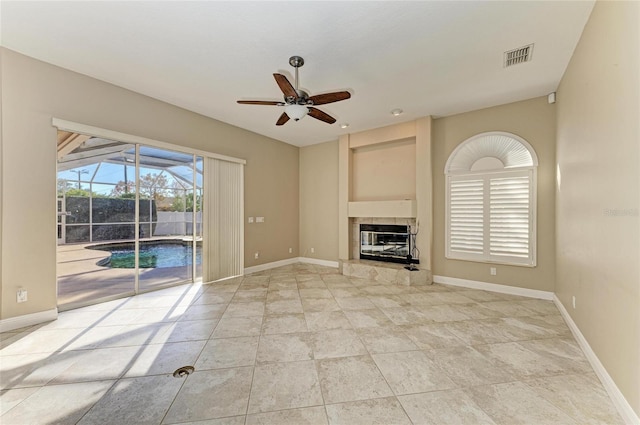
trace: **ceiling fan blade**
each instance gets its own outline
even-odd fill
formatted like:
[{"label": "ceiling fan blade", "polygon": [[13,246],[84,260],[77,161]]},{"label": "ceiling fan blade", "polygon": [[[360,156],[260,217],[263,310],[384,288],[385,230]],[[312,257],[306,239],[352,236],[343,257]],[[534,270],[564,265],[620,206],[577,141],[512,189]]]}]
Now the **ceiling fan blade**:
[{"label": "ceiling fan blade", "polygon": [[286,113],[284,111],[277,121],[276,124],[278,126],[284,125],[290,118]]},{"label": "ceiling fan blade", "polygon": [[313,107],[308,107],[309,113],[307,114],[314,118],[327,123],[332,124],[336,122],[336,119],[334,118],[322,111]]},{"label": "ceiling fan blade", "polygon": [[282,91],[285,96],[293,98],[297,100],[298,96],[294,88],[286,77],[282,74],[274,73],[273,75],[278,85]]},{"label": "ceiling fan blade", "polygon": [[261,105],[263,105],[284,106],[285,104],[284,102],[274,101],[268,101],[248,100],[238,100],[237,103],[240,104]]},{"label": "ceiling fan blade", "polygon": [[344,100],[349,99],[351,96],[348,91],[339,91],[341,92],[336,92],[316,95],[309,98],[309,100],[313,102],[313,105],[320,105],[327,104]]}]

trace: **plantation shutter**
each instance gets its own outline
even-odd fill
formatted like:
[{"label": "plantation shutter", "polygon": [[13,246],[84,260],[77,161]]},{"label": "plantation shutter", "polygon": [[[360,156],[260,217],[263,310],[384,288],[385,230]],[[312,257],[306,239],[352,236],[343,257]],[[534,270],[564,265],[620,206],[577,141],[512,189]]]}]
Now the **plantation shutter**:
[{"label": "plantation shutter", "polygon": [[447,258],[512,264],[535,265],[533,237],[535,230],[533,217],[534,209],[533,170],[522,170],[470,175],[456,175],[448,176],[447,199]]},{"label": "plantation shutter", "polygon": [[449,231],[449,249],[450,253],[483,255],[484,249],[484,179],[459,179],[451,178],[449,189],[449,221],[448,225]]},{"label": "plantation shutter", "polygon": [[531,173],[526,171],[501,177],[489,178],[489,200],[488,204],[489,214],[489,233],[488,237],[489,255],[492,260],[515,262],[528,264],[532,261],[531,244],[532,222],[532,190]]}]

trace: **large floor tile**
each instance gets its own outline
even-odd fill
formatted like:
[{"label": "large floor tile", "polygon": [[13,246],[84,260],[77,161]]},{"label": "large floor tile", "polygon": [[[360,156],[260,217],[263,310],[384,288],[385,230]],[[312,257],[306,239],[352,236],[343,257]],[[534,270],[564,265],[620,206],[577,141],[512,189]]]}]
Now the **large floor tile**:
[{"label": "large floor tile", "polygon": [[354,328],[378,327],[391,326],[394,324],[378,309],[369,309],[367,310],[347,310],[344,312]]},{"label": "large floor tile", "polygon": [[499,312],[503,314],[507,317],[531,316],[539,314],[535,311],[527,308],[523,305],[513,301],[493,301],[489,302],[486,302],[482,304],[485,308],[488,308]]},{"label": "large floor tile", "polygon": [[265,317],[262,331],[265,334],[275,334],[292,333],[307,332],[307,325],[303,314],[290,314],[288,315],[279,315],[267,316]]},{"label": "large floor tile", "polygon": [[220,418],[230,416],[242,415],[246,413],[253,371],[253,367],[242,367],[244,368],[197,371],[188,376],[166,416],[163,423],[175,423]]},{"label": "large floor tile", "polygon": [[307,325],[309,331],[318,331],[334,329],[351,329],[353,328],[343,311],[323,311],[321,312],[305,312],[305,318]]},{"label": "large floor tile", "polygon": [[241,317],[256,316],[260,316],[264,315],[265,309],[265,303],[261,301],[249,301],[251,302],[232,303],[228,304],[223,316],[224,317]]},{"label": "large floor tile", "polygon": [[419,349],[403,331],[400,327],[394,326],[392,327],[373,327],[361,328],[356,331],[358,335],[365,346],[370,353],[379,353],[405,351],[415,350]]},{"label": "large floor tile", "polygon": [[495,425],[493,421],[470,397],[460,390],[453,390],[449,391],[440,391],[398,396],[400,402],[414,424],[427,425]]},{"label": "large floor tile", "polygon": [[296,333],[292,334],[261,335],[257,355],[257,363],[263,363],[286,362],[309,360],[313,360],[313,350],[309,340],[309,334],[305,333]]},{"label": "large floor tile", "polygon": [[376,307],[381,308],[400,308],[405,307],[410,304],[404,300],[397,295],[369,295],[368,298]]},{"label": "large floor tile", "polygon": [[196,370],[216,369],[245,366],[253,366],[255,363],[258,344],[258,336],[252,336],[248,337],[222,338],[209,340],[200,354],[195,365]]},{"label": "large floor tile", "polygon": [[83,352],[75,352],[74,351],[59,353],[44,353],[21,355],[5,356],[0,359],[0,389],[29,387],[36,386],[43,386],[74,364]]},{"label": "large floor tile", "polygon": [[8,390],[0,390],[0,415],[2,415],[23,401],[41,388],[37,387],[31,387],[29,388],[20,388]]},{"label": "large floor tile", "polygon": [[325,299],[333,299],[333,295],[328,289],[324,288],[304,288],[299,290],[299,296],[304,299],[304,298]]},{"label": "large floor tile", "polygon": [[360,340],[357,333],[353,330],[334,329],[336,330],[331,330],[316,332],[310,334],[310,341],[313,348],[314,358],[318,359],[342,357],[367,354],[367,350]]},{"label": "large floor tile", "polygon": [[335,311],[339,311],[341,310],[335,299],[331,298],[304,298],[301,300],[303,307],[304,313],[311,312]]},{"label": "large floor tile", "polygon": [[22,402],[11,409],[0,418],[0,422],[4,425],[42,424],[71,425],[76,424],[87,411],[103,396],[115,382],[106,380],[102,381],[46,386],[41,388]]},{"label": "large floor tile", "polygon": [[464,345],[464,342],[449,331],[446,324],[425,324],[421,325],[407,325],[402,327],[403,331],[412,342],[420,349],[433,349],[458,346]]},{"label": "large floor tile", "polygon": [[335,297],[336,301],[342,310],[361,310],[374,309],[377,307],[365,296],[351,296],[347,297]]},{"label": "large floor tile", "polygon": [[[235,416],[231,417],[221,418],[215,419],[211,419],[202,421],[188,422],[180,422],[179,425],[245,425],[245,416]],[[166,424],[168,422],[162,422]]]},{"label": "large floor tile", "polygon": [[542,425],[579,425],[573,419],[539,395],[530,387],[521,382],[514,382],[487,386],[482,386],[465,389],[465,393],[485,412],[489,415],[494,422],[499,425],[531,424]]},{"label": "large floor tile", "polygon": [[130,365],[124,376],[130,377],[165,374],[171,374],[177,369],[184,366],[193,365],[205,345],[205,341],[188,341],[186,342],[147,345],[131,360]]},{"label": "large floor tile", "polygon": [[497,383],[514,381],[519,378],[512,369],[504,363],[488,357],[482,354],[470,346],[463,346],[427,351],[425,353],[438,367],[446,373],[448,377],[460,387],[467,387]]},{"label": "large floor tile", "polygon": [[256,366],[254,374],[248,412],[253,413],[264,412],[295,408],[322,405],[323,401],[314,361],[302,361],[300,362],[275,363]]},{"label": "large floor tile", "polygon": [[260,413],[247,415],[246,425],[328,425],[325,410],[323,406],[312,407],[284,410],[273,412]]},{"label": "large floor tile", "polygon": [[180,316],[179,320],[182,321],[202,320],[206,320],[219,319],[223,315],[228,305],[222,304],[202,304],[200,305],[192,305]]},{"label": "large floor tile", "polygon": [[[215,283],[179,286],[61,313],[58,320],[0,334],[0,423],[158,423],[188,425],[325,424],[405,424],[409,416],[414,424],[526,424],[563,423],[616,425],[623,423],[553,302],[443,285],[403,286],[344,276],[335,269],[309,264],[293,264]],[[172,371],[187,364],[195,366],[195,372],[187,377],[173,378]]]},{"label": "large floor tile", "polygon": [[411,425],[411,422],[398,401],[394,396],[387,398],[382,398],[326,405],[330,425]]},{"label": "large floor tile", "polygon": [[[182,380],[174,378],[171,374],[118,380],[109,390],[87,413],[78,424],[83,425],[95,424],[99,425],[108,423],[119,424],[155,425],[161,422],[182,385]],[[123,410],[122,405],[128,406]]]},{"label": "large floor tile", "polygon": [[499,343],[513,341],[512,336],[499,326],[502,323],[497,319],[489,320],[473,320],[444,323],[444,328],[464,343],[464,345],[479,345]]},{"label": "large floor tile", "polygon": [[203,292],[193,303],[194,305],[209,304],[228,304],[233,297],[234,293],[224,292]]},{"label": "large floor tile", "polygon": [[169,325],[167,331],[158,337],[154,338],[154,343],[168,343],[189,341],[202,340],[206,340],[210,338],[215,328],[219,321],[218,319],[211,319],[209,320],[181,321]]},{"label": "large floor tile", "polygon": [[267,289],[253,289],[251,290],[238,290],[232,298],[232,302],[242,302],[261,301],[265,301],[267,296]]},{"label": "large floor tile", "polygon": [[424,315],[419,308],[413,307],[402,307],[400,308],[381,308],[380,310],[396,325],[413,325],[430,323],[433,322]]},{"label": "large floor tile", "polygon": [[325,403],[336,403],[361,400],[391,396],[393,394],[387,383],[370,356],[359,356],[317,360],[318,373]]},{"label": "large floor tile", "polygon": [[470,320],[470,316],[464,313],[464,307],[460,307],[455,304],[444,304],[440,305],[433,305],[416,307],[425,318],[428,321],[441,323],[444,322],[452,322]]},{"label": "large floor tile", "polygon": [[539,395],[574,419],[578,424],[605,424],[610,425],[623,424],[624,422],[612,404],[609,396],[598,379],[594,374],[579,375],[565,375],[547,378],[541,378],[524,382]]},{"label": "large floor tile", "polygon": [[253,316],[249,317],[241,317],[221,318],[212,335],[212,338],[224,338],[259,335],[261,331],[263,319],[261,316]]},{"label": "large floor tile", "polygon": [[71,328],[69,329],[35,330],[35,331],[24,333],[22,337],[3,347],[0,351],[0,356],[20,355],[40,353],[51,353],[64,350],[70,344],[83,334],[83,328]]},{"label": "large floor tile", "polygon": [[105,333],[105,338],[97,345],[101,348],[136,346],[140,346],[150,344],[157,342],[164,342],[166,333],[170,331],[173,324],[169,323],[162,323],[158,324],[152,323],[145,323],[143,324],[124,325],[118,327],[118,333],[113,335],[110,331],[113,327],[95,328],[96,330],[105,329],[110,330]]},{"label": "large floor tile", "polygon": [[293,299],[286,299],[270,301],[267,301],[266,308],[266,314],[270,315],[289,314],[298,314],[303,313],[303,308],[300,299],[297,298]]},{"label": "large floor tile", "polygon": [[78,356],[77,360],[69,367],[50,382],[55,384],[76,382],[93,381],[119,378],[124,374],[135,360],[144,350],[145,346],[140,346],[136,347],[128,347],[106,348],[93,350],[70,352]]},{"label": "large floor tile", "polygon": [[409,351],[407,352],[376,354],[372,355],[373,359],[393,391],[396,395],[441,390],[452,389],[458,386],[421,351]]}]

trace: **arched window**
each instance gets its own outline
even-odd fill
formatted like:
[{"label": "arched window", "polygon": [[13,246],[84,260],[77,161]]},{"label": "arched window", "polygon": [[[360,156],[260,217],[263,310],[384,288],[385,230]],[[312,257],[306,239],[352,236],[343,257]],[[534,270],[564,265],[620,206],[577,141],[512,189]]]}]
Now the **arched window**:
[{"label": "arched window", "polygon": [[476,135],[463,142],[452,152],[445,166],[446,186],[446,258],[454,259],[531,266],[536,266],[535,244],[536,234],[536,172],[538,161],[533,148],[523,139],[513,134],[501,132],[490,132]]}]

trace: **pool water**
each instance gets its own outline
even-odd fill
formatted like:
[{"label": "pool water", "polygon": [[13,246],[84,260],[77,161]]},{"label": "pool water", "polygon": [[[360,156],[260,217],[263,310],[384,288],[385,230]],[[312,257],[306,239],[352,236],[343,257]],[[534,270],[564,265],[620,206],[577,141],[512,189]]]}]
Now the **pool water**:
[{"label": "pool water", "polygon": [[[140,247],[139,268],[160,268],[183,267],[192,265],[192,244],[158,242],[152,243],[141,243]],[[100,261],[97,265],[114,268],[135,268],[135,245],[131,243],[108,246],[93,246],[88,248],[107,251],[111,251],[111,256],[107,259]],[[198,245],[196,248],[196,264],[201,264],[201,249]]]}]

